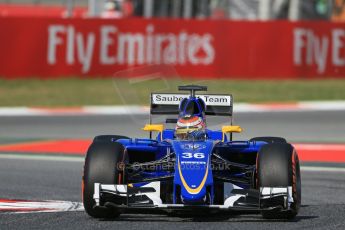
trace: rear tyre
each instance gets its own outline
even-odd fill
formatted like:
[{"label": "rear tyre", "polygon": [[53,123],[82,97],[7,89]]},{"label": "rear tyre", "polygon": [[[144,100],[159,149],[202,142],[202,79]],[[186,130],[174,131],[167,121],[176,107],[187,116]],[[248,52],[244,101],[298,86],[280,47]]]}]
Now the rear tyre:
[{"label": "rear tyre", "polygon": [[281,137],[253,137],[255,138],[251,138],[250,141],[262,141],[266,142],[270,144],[277,143],[287,143],[286,139]]},{"label": "rear tyre", "polygon": [[[258,188],[263,187],[287,187],[292,186],[292,196],[294,201],[291,205],[289,210],[284,210],[262,211],[262,217],[269,219],[292,219],[297,215],[301,202],[301,182],[299,160],[296,152],[292,145],[288,144],[269,144],[263,146],[258,153],[257,166],[257,182]],[[270,202],[264,206],[270,206]],[[277,205],[277,202],[272,205]]]},{"label": "rear tyre", "polygon": [[129,137],[120,135],[99,135],[94,138],[93,142],[114,142],[119,139],[130,139]]},{"label": "rear tyre", "polygon": [[126,184],[124,172],[120,166],[120,165],[126,162],[126,157],[123,145],[119,143],[115,142],[93,142],[89,148],[86,157],[84,167],[84,171],[82,183],[82,188],[83,202],[85,210],[89,215],[95,218],[114,218],[119,216],[121,213],[114,209],[104,207],[100,208],[99,207],[95,208],[95,202],[93,198],[94,190],[94,183],[109,184]]}]

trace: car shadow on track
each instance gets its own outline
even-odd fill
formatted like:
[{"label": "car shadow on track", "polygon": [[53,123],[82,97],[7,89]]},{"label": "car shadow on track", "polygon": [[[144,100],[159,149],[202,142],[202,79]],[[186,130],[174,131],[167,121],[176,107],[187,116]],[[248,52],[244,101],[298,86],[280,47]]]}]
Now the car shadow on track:
[{"label": "car shadow on track", "polygon": [[256,219],[254,218],[249,219],[244,217],[245,218],[237,218],[234,220],[230,219],[227,221],[235,223],[248,222],[248,223],[251,222],[263,223],[268,222],[295,222],[295,223],[299,222],[303,220],[316,219],[320,217],[318,216],[298,216],[293,219],[289,220],[273,219],[264,219],[259,216]]},{"label": "car shadow on track", "polygon": [[113,219],[100,219],[100,221],[108,222],[109,221],[121,222],[121,221],[144,222],[231,222],[235,223],[246,222],[255,222],[259,223],[266,222],[299,222],[305,220],[320,218],[317,216],[300,215],[291,220],[271,219],[264,219],[259,215],[222,215],[202,217],[174,217],[163,215],[138,215],[133,214],[129,215],[121,215],[120,217]]},{"label": "car shadow on track", "polygon": [[[311,215],[298,215],[293,219],[289,220],[275,219],[263,219],[259,213],[253,213],[249,214],[247,213],[233,212],[228,213],[204,215],[195,216],[170,214],[166,215],[148,214],[122,214],[120,217],[112,219],[100,219],[100,221],[108,222],[109,221],[115,221],[119,222],[123,221],[144,222],[232,222],[236,223],[245,222],[255,222],[259,223],[270,222],[299,222],[304,220],[315,219],[319,218],[319,216]],[[309,207],[309,205],[301,205],[301,208],[305,208]]]}]

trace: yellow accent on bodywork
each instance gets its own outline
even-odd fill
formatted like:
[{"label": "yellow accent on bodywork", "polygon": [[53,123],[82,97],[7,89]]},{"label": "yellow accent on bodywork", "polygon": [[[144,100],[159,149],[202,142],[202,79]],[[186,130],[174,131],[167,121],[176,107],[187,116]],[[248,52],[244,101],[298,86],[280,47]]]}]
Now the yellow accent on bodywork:
[{"label": "yellow accent on bodywork", "polygon": [[162,124],[146,124],[144,128],[142,128],[142,130],[147,131],[155,131],[162,132],[164,129],[164,125]]},{"label": "yellow accent on bodywork", "polygon": [[180,161],[178,161],[178,168],[180,177],[183,185],[186,190],[191,194],[198,194],[204,186],[206,182],[208,174],[208,169],[209,165],[207,164],[206,172],[203,178],[203,179],[198,187],[193,189],[192,187],[191,189],[185,180],[182,174],[180,163]]},{"label": "yellow accent on bodywork", "polygon": [[160,136],[162,140],[163,139],[163,135],[164,125],[162,124],[146,124],[144,128],[141,129],[145,131],[151,131],[149,132],[155,131],[160,132]]},{"label": "yellow accent on bodywork", "polygon": [[223,137],[222,141],[224,142],[225,138],[225,134],[228,133],[233,133],[231,132],[240,133],[244,130],[239,126],[223,126],[222,129]]},{"label": "yellow accent on bodywork", "polygon": [[222,128],[222,132],[225,133],[235,132],[238,133],[242,132],[242,128],[239,126],[223,126]]}]

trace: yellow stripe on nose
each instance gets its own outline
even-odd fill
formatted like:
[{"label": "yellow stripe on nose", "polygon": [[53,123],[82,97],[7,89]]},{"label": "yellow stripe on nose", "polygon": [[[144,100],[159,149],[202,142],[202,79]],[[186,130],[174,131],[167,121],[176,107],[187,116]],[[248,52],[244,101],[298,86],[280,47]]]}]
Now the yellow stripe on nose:
[{"label": "yellow stripe on nose", "polygon": [[178,167],[179,173],[182,183],[184,187],[188,192],[188,193],[193,194],[197,194],[201,191],[204,186],[207,179],[208,173],[208,162],[207,164],[206,171],[204,176],[203,179],[198,187],[193,189],[194,188],[189,187],[189,186],[185,180],[183,176],[180,164],[180,160],[178,160]]}]

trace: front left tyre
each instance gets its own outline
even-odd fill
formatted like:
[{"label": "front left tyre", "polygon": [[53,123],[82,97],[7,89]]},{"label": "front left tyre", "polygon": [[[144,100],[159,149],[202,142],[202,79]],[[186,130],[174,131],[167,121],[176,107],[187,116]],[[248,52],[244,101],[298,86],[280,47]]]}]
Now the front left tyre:
[{"label": "front left tyre", "polygon": [[126,157],[124,148],[122,144],[115,142],[93,142],[88,149],[85,161],[84,168],[82,183],[82,190],[83,202],[85,210],[87,214],[95,218],[114,218],[119,216],[120,212],[115,209],[104,207],[95,207],[95,202],[93,198],[94,192],[94,183],[109,184],[126,184],[126,180],[125,173],[122,167],[126,161]]}]

